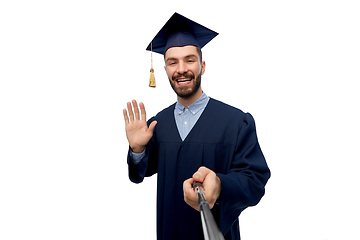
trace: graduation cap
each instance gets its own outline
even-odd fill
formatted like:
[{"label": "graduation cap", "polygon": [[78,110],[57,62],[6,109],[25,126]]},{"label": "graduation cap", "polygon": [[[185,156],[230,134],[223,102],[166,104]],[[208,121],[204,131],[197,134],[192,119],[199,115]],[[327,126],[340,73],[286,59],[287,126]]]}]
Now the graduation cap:
[{"label": "graduation cap", "polygon": [[[153,39],[150,43],[146,49],[147,50],[161,54],[165,54],[168,49],[172,47],[180,47],[190,45],[196,46],[200,49],[203,47],[215,37],[219,34],[218,33],[203,26],[175,12]],[[155,87],[155,81],[154,72],[152,64],[152,53],[151,56],[151,67],[150,82],[149,87]]]}]

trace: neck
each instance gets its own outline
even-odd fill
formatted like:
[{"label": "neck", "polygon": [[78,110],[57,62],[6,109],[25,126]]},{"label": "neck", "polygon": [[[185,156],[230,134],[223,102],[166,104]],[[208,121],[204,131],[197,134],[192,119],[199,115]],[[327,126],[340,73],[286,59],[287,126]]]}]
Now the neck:
[{"label": "neck", "polygon": [[203,92],[201,88],[201,86],[200,86],[197,92],[193,95],[187,98],[183,98],[178,96],[178,99],[179,103],[185,107],[188,107],[189,106],[200,98]]}]

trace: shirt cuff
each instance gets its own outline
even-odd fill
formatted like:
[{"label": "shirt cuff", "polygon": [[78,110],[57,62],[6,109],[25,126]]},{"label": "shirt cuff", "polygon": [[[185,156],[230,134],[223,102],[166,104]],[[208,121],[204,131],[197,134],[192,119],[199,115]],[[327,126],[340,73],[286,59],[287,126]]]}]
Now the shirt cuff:
[{"label": "shirt cuff", "polygon": [[135,153],[130,150],[130,155],[132,160],[135,165],[136,165],[144,158],[146,149],[143,149],[145,150],[141,153]]}]

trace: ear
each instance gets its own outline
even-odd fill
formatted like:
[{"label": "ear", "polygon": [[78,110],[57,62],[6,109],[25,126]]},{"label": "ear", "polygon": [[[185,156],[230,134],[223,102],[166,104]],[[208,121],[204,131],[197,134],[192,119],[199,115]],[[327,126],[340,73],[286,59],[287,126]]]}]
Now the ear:
[{"label": "ear", "polygon": [[202,76],[205,72],[205,69],[206,65],[205,61],[202,61],[201,66],[201,74]]}]

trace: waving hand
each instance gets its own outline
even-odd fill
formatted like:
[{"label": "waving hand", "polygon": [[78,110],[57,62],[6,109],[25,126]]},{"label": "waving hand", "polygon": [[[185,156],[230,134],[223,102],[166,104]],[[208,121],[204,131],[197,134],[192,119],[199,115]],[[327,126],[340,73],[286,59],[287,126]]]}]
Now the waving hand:
[{"label": "waving hand", "polygon": [[[123,113],[125,122],[125,126],[126,134],[129,144],[131,148],[134,153],[140,153],[144,151],[145,147],[153,135],[154,128],[157,123],[156,120],[152,122],[148,128],[146,118],[146,113],[145,109],[144,104],[140,102],[138,107],[136,100],[133,100],[132,103],[128,102],[127,105],[127,110],[123,108]],[[138,110],[140,106],[140,111]]]}]

